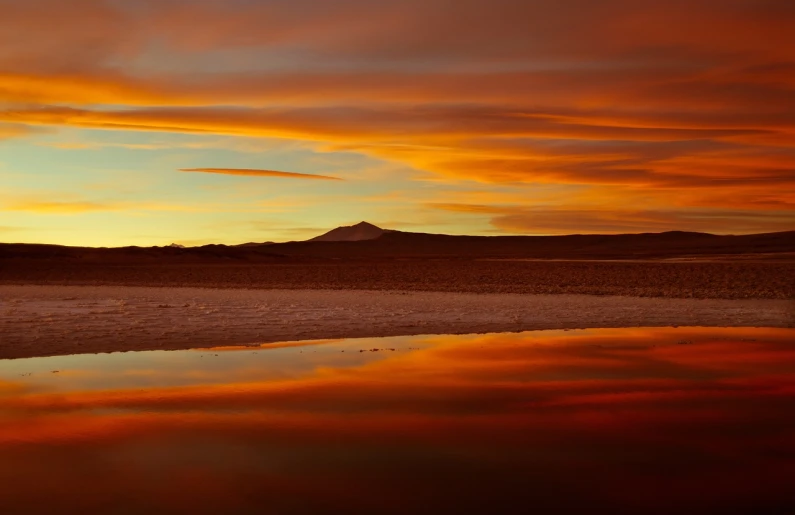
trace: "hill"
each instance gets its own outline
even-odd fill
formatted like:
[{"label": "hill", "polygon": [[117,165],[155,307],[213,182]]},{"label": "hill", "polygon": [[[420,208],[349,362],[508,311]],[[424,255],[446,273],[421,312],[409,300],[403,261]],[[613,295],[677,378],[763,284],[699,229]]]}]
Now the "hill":
[{"label": "hill", "polygon": [[311,241],[323,241],[327,242],[334,241],[360,241],[376,239],[383,235],[386,231],[372,224],[364,221],[352,226],[344,226],[336,228],[328,232],[308,240]]},{"label": "hill", "polygon": [[363,222],[354,226],[338,228],[308,241],[236,245],[208,245],[197,247],[139,247],[93,248],[35,244],[0,244],[0,261],[21,260],[144,264],[148,263],[277,262],[338,259],[446,258],[461,259],[539,259],[590,260],[693,258],[727,256],[792,258],[795,251],[795,231],[737,236],[675,231],[658,233],[603,235],[531,236],[459,236],[391,231]]}]

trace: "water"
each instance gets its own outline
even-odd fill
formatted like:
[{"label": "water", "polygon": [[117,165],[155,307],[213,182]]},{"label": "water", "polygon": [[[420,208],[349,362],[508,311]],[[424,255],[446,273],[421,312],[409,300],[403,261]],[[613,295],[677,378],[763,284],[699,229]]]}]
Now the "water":
[{"label": "water", "polygon": [[537,332],[518,334],[416,337],[330,341],[207,350],[74,356],[0,361],[0,510],[1,514],[318,513],[543,513],[585,511],[599,513],[795,513],[795,329],[703,329],[671,328]]}]

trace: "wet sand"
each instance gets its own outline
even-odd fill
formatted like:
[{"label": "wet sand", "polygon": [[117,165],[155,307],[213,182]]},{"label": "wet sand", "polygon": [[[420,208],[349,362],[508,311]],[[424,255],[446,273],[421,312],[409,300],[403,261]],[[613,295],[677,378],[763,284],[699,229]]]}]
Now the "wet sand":
[{"label": "wet sand", "polygon": [[1,285],[0,290],[0,358],[10,358],[140,350],[177,349],[306,340],[427,334],[456,334],[521,331],[547,329],[689,326],[718,327],[795,327],[795,301],[770,299],[681,299],[614,296],[491,294],[392,291],[270,290],[104,286],[25,286]]}]

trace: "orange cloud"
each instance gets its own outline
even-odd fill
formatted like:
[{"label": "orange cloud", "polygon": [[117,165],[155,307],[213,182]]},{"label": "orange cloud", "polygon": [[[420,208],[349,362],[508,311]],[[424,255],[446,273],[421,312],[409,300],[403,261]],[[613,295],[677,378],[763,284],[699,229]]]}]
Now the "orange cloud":
[{"label": "orange cloud", "polygon": [[668,209],[630,209],[612,206],[608,208],[603,206],[575,209],[560,206],[538,207],[463,204],[429,203],[429,207],[455,213],[489,215],[493,226],[501,231],[518,234],[568,234],[575,232],[586,234],[601,233],[619,233],[658,232],[680,230],[719,233],[759,233],[767,231],[790,231],[795,224],[795,213],[789,210],[763,211],[750,209],[720,210],[691,208],[678,210]]},{"label": "orange cloud", "polygon": [[[484,108],[440,107],[414,110],[377,108],[213,109],[142,109],[111,112],[56,108],[0,112],[0,119],[30,124],[67,125],[97,128],[217,133],[288,138],[330,143],[336,148],[359,151],[455,179],[467,179],[490,183],[540,183],[611,187],[618,202],[636,210],[647,208],[633,200],[641,194],[655,196],[665,211],[677,207],[724,208],[728,205],[750,209],[791,211],[795,192],[795,153],[790,148],[763,146],[752,141],[770,132],[753,129],[734,129],[724,125],[714,129],[687,128],[665,129],[578,124],[542,115],[531,116]],[[791,227],[786,214],[768,225],[758,216],[754,223],[733,227],[729,223],[712,226],[695,222],[691,225],[704,228],[727,227],[730,232],[743,232],[752,227],[769,230]],[[345,125],[335,123],[339,116],[345,116]],[[515,229],[529,225],[512,223]],[[689,218],[687,214],[670,219]],[[583,230],[573,225],[569,230]]]},{"label": "orange cloud", "polygon": [[3,205],[3,209],[13,211],[26,211],[45,214],[55,213],[62,214],[70,214],[100,211],[118,210],[123,208],[123,206],[100,202],[84,201],[58,201],[36,200],[12,201]]},{"label": "orange cloud", "polygon": [[[534,2],[462,0],[451,17],[449,1],[415,0],[386,5],[357,0],[341,0],[328,5],[312,0],[285,3],[143,2],[140,8],[78,0],[69,8],[54,0],[42,0],[35,6],[5,5],[0,32],[0,139],[6,127],[63,126],[100,129],[202,133],[300,140],[323,150],[359,152],[456,181],[476,181],[487,185],[560,184],[588,187],[633,212],[649,209],[640,199],[653,197],[663,212],[681,208],[713,209],[714,216],[734,210],[792,211],[795,197],[795,44],[795,9],[785,0],[727,2],[722,0],[647,2],[624,0],[542,0]],[[748,226],[778,228],[783,222],[760,217]],[[583,208],[562,197],[557,200],[571,211]]]},{"label": "orange cloud", "polygon": [[34,134],[42,131],[39,129],[20,124],[6,124],[0,123],[0,141],[5,139],[28,135]]},{"label": "orange cloud", "polygon": [[196,212],[214,209],[213,207],[204,205],[200,207],[186,205],[120,201],[88,200],[52,200],[43,194],[32,198],[22,198],[0,202],[2,209],[8,211],[22,211],[40,214],[79,214],[96,212],[137,210],[166,211],[179,211]]},{"label": "orange cloud", "polygon": [[179,170],[183,172],[194,172],[243,176],[271,177],[307,179],[324,180],[335,180],[339,181],[344,179],[336,177],[321,175],[269,170],[255,169],[242,169],[220,168],[190,168]]}]

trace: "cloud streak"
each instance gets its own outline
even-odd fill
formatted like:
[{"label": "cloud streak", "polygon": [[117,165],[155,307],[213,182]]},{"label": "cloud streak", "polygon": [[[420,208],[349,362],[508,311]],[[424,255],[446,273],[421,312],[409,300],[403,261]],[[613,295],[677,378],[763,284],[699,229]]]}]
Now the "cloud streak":
[{"label": "cloud streak", "polygon": [[607,209],[603,206],[588,206],[580,208],[571,208],[564,206],[529,207],[525,206],[440,203],[431,203],[428,207],[453,213],[490,216],[491,225],[501,232],[517,234],[543,234],[560,235],[574,232],[586,234],[657,232],[679,230],[720,233],[759,233],[767,231],[788,231],[795,227],[795,213],[787,210],[765,211],[749,209],[713,209],[695,208],[677,209],[663,208],[631,209],[620,207]]},{"label": "cloud streak", "polygon": [[84,199],[52,200],[53,193],[42,193],[32,197],[21,196],[5,201],[0,201],[0,210],[9,211],[25,212],[43,215],[72,215],[102,212],[162,211],[173,212],[201,212],[207,210],[217,210],[218,206],[197,206],[173,204],[150,202],[141,202],[117,200],[100,200]]},{"label": "cloud streak", "polygon": [[44,200],[22,200],[6,203],[2,208],[9,211],[24,211],[41,214],[78,214],[94,212],[111,211],[120,210],[127,207],[124,205],[116,205],[102,202],[86,201],[66,201]]},{"label": "cloud streak", "polygon": [[[244,0],[187,2],[142,0],[134,4],[74,0],[68,8],[56,0],[39,0],[32,5],[0,0],[4,15],[0,22],[0,140],[25,136],[44,127],[122,131],[150,131],[290,140],[322,152],[355,152],[452,183],[474,183],[490,188],[560,185],[590,190],[586,206],[562,195],[552,203],[570,214],[561,218],[578,224],[577,212],[602,212],[600,219],[653,210],[689,227],[696,208],[727,217],[721,226],[775,228],[789,222],[753,215],[753,211],[784,213],[795,211],[795,9],[789,0],[700,0],[696,5],[685,0],[532,0],[460,0],[453,13],[447,0],[411,0],[374,3],[366,0],[255,2]],[[340,178],[288,172],[205,168],[191,171],[220,174],[334,180]],[[535,223],[497,217],[497,228],[532,228]],[[136,150],[135,142],[115,143]]]},{"label": "cloud streak", "polygon": [[342,181],[343,179],[331,176],[280,171],[259,169],[245,169],[223,168],[187,168],[178,170],[182,172],[192,172],[241,176],[268,177],[289,178],[298,179],[323,180]]},{"label": "cloud streak", "polygon": [[0,141],[7,139],[30,135],[42,132],[40,128],[32,127],[21,124],[10,124],[0,123]]}]

